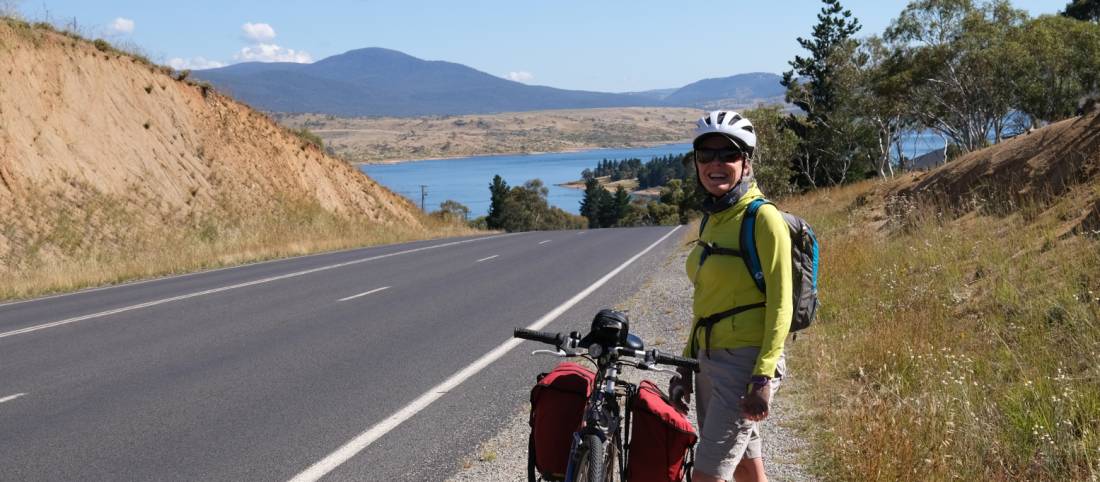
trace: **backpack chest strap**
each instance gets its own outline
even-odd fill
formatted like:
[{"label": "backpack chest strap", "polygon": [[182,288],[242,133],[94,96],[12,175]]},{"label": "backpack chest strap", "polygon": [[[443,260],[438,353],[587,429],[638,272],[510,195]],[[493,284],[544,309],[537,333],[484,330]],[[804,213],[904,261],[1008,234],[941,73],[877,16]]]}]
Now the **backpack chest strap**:
[{"label": "backpack chest strap", "polygon": [[701,267],[708,257],[712,255],[720,255],[742,257],[741,251],[728,248],[721,247],[716,244],[708,243],[700,239],[696,242],[702,247],[698,265]]}]

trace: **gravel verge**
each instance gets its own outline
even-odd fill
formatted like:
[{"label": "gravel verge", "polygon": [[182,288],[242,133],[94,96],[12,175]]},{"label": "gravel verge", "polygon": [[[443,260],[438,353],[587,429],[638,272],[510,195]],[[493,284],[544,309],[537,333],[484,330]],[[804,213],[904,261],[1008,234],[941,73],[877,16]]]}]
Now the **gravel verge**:
[{"label": "gravel verge", "polygon": [[[681,247],[670,254],[642,285],[638,292],[615,307],[628,313],[631,320],[631,331],[638,334],[650,346],[678,354],[686,339],[692,318],[690,303],[693,288],[682,271],[689,248]],[[796,375],[787,377],[777,396],[768,420],[763,426],[765,464],[769,479],[777,481],[819,481],[807,470],[810,451],[807,439],[809,419],[797,407],[803,397],[800,388],[801,381]],[[483,443],[467,456],[455,474],[445,480],[452,482],[495,481],[526,481],[529,403],[519,408],[503,430]],[[662,389],[667,387],[669,376],[661,373],[626,370],[624,378],[636,384],[642,377],[654,380]],[[695,412],[693,408],[688,416],[695,424]]]}]

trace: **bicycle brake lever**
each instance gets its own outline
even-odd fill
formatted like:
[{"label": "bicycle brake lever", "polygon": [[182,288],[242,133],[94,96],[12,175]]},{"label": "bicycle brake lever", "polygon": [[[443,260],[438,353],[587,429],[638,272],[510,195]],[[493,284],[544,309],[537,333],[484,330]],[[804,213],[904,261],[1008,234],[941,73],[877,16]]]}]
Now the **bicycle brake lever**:
[{"label": "bicycle brake lever", "polygon": [[568,355],[567,353],[561,350],[556,350],[538,349],[540,350],[535,350],[531,352],[531,356],[538,355],[549,355],[559,357],[567,357]]},{"label": "bicycle brake lever", "polygon": [[678,373],[674,370],[658,367],[648,363],[642,362],[636,365],[637,369],[646,370],[667,373],[673,375],[678,375]]},{"label": "bicycle brake lever", "polygon": [[669,374],[675,376],[680,375],[677,371],[665,368],[652,368],[651,370],[655,371]]}]

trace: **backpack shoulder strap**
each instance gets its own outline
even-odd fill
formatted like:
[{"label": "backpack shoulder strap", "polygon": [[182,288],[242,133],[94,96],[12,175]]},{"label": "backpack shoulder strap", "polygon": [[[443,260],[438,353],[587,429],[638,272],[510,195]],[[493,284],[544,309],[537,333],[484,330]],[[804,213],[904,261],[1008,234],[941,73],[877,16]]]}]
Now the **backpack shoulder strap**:
[{"label": "backpack shoulder strap", "polygon": [[700,239],[703,233],[707,222],[709,218],[709,213],[704,212],[703,216],[701,219],[699,227],[699,232],[698,236]]},{"label": "backpack shoulder strap", "polygon": [[742,258],[757,287],[762,293],[766,293],[766,289],[764,277],[758,252],[755,242],[755,233],[757,213],[764,204],[771,204],[771,202],[764,198],[759,198],[750,203],[743,217],[740,233],[740,250],[743,254]]}]

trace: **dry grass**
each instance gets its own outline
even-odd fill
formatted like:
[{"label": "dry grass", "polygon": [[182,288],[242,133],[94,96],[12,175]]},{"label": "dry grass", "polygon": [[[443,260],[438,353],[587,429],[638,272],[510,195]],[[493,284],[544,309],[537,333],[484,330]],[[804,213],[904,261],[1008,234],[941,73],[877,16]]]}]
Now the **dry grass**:
[{"label": "dry grass", "polygon": [[[402,225],[340,215],[325,210],[314,200],[279,201],[267,215],[257,216],[222,210],[197,218],[166,219],[163,223],[151,225],[138,222],[143,216],[129,210],[123,200],[100,194],[96,194],[81,200],[84,209],[77,215],[74,211],[41,209],[28,218],[50,228],[44,230],[28,229],[5,220],[0,221],[0,237],[7,245],[0,260],[0,300],[28,297],[127,281],[304,254],[430,238],[474,234],[472,230],[460,224],[447,223],[429,216],[422,216],[421,225]],[[45,199],[27,203],[28,208],[48,205]]]},{"label": "dry grass", "polygon": [[[883,208],[868,200],[882,185],[866,183],[787,200],[784,207],[807,217],[818,232],[822,250],[821,309],[818,323],[794,350],[795,372],[809,378],[819,430],[820,470],[828,480],[1096,480],[1100,475],[1100,321],[1100,242],[1090,237],[1064,236],[1063,218],[1076,207],[1044,203],[1007,206],[982,206],[956,219],[932,207],[916,206],[892,210],[883,230],[875,229]],[[1094,192],[1094,187],[1080,186],[1076,190]]]}]

